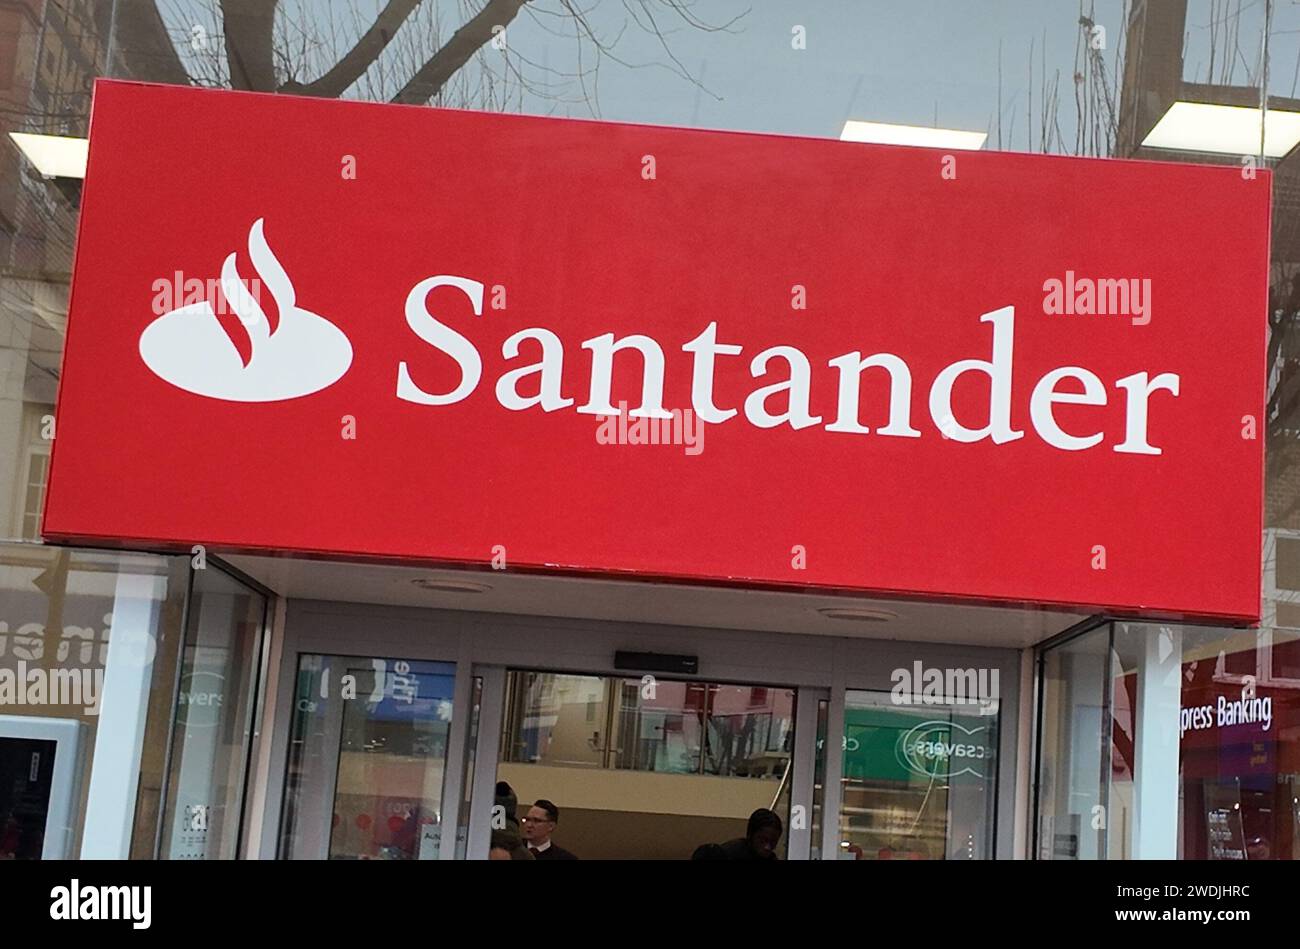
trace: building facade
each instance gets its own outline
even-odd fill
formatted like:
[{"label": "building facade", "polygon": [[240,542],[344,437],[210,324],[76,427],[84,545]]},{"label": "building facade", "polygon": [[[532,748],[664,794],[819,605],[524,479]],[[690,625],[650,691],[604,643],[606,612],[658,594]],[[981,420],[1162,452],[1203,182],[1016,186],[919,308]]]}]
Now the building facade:
[{"label": "building facade", "polygon": [[[588,19],[550,2],[270,3],[0,0],[0,539],[0,769],[0,856],[169,859],[479,859],[542,798],[559,807],[553,840],[584,859],[688,859],[700,845],[743,837],[751,812],[766,807],[784,822],[778,852],[785,859],[1296,859],[1300,851],[1300,415],[1294,398],[1300,245],[1296,13],[1273,3],[1246,10],[1211,2],[1017,3],[986,11],[941,2],[885,6],[830,0],[798,14],[734,4],[594,4]],[[1149,611],[1110,598],[981,595],[982,586],[907,597],[873,582],[826,584],[705,578],[692,571],[514,567],[509,545],[478,558],[361,556],[267,544],[261,550],[182,530],[165,545],[127,527],[96,542],[42,526],[53,444],[65,434],[60,397],[81,199],[95,178],[41,170],[41,143],[86,137],[95,78],[312,97],[833,139],[875,135],[972,134],[985,152],[1091,157],[1099,182],[1113,159],[1226,167],[1273,192],[1268,269],[1267,351],[1253,384],[1268,400],[1256,419],[1239,412],[1242,442],[1264,447],[1263,522],[1228,525],[1259,536],[1259,621],[1175,606],[1213,599],[1229,580],[1204,573],[1174,579],[1175,599]],[[1254,491],[1249,467],[1227,456],[1196,490],[1147,502],[1156,516],[1131,519],[1131,536],[1160,534],[1162,517],[1203,518],[1222,497]],[[102,420],[159,443],[192,437],[164,407],[142,403],[139,416]],[[616,426],[605,434],[650,466],[692,447],[689,427],[648,445]],[[82,498],[108,510],[127,494],[110,456]],[[141,308],[165,291],[172,307],[191,304],[186,272],[139,289]],[[943,558],[941,547],[897,545],[880,556],[896,564]],[[165,120],[202,147],[212,130],[183,108]],[[1055,504],[1068,514],[1101,486],[1060,482]],[[166,477],[208,504],[204,476],[179,466]],[[215,430],[195,467],[211,473],[227,457]],[[933,284],[952,278],[941,235],[932,237]],[[194,213],[239,199],[226,188],[195,196]],[[1127,196],[1139,210],[1192,199],[1168,193]],[[576,280],[581,260],[550,261],[557,283]],[[1199,242],[1228,231],[1228,222],[1205,219]],[[996,590],[1003,578],[995,561],[977,571]],[[147,196],[159,170],[141,166],[138,189]],[[1134,247],[1151,231],[1129,210]],[[584,531],[614,537],[619,526],[593,521]],[[1202,352],[1230,347],[1207,329]]]}]

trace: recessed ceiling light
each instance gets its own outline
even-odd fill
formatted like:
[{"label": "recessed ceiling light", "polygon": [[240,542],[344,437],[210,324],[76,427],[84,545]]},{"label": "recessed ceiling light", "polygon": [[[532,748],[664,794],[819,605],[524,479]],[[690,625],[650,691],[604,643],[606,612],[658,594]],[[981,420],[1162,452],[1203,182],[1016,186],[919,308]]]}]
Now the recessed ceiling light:
[{"label": "recessed ceiling light", "polygon": [[850,607],[824,607],[817,610],[821,615],[831,619],[851,621],[887,622],[898,618],[898,614],[887,610]]},{"label": "recessed ceiling light", "polygon": [[962,150],[977,150],[983,147],[988,132],[980,132],[882,123],[854,120],[847,120],[839,138],[843,141],[918,146]]},{"label": "recessed ceiling light", "polygon": [[480,594],[492,590],[489,585],[472,581],[434,578],[417,578],[410,581],[412,585],[431,592],[466,594]]},{"label": "recessed ceiling light", "polygon": [[[1143,147],[1239,155],[1255,155],[1260,153],[1260,109],[1251,107],[1175,101],[1143,140]],[[1300,141],[1300,112],[1269,109],[1264,120],[1264,156],[1271,158],[1280,158],[1290,152]]]},{"label": "recessed ceiling light", "polygon": [[23,154],[36,168],[41,175],[48,178],[85,178],[88,153],[88,139],[84,138],[15,132],[9,132],[10,136]]}]

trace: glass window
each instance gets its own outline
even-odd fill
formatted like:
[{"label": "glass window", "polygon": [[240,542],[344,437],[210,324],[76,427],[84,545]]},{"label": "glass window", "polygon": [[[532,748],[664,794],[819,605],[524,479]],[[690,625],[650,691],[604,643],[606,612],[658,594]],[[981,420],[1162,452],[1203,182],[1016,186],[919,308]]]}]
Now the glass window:
[{"label": "glass window", "polygon": [[709,774],[781,779],[789,768],[791,760],[794,719],[794,692],[788,689],[727,685],[710,685],[707,715],[704,771]]},{"label": "glass window", "polygon": [[303,655],[299,660],[280,844],[280,856],[293,859],[438,859],[443,809],[443,792],[454,688],[455,664],[412,660]]},{"label": "glass window", "polygon": [[1081,635],[1045,652],[1040,665],[1041,706],[1038,733],[1037,852],[1038,859],[1098,859],[1105,856],[1105,814],[1109,750],[1107,740],[1109,626]]},{"label": "glass window", "polygon": [[[551,673],[511,671],[507,683],[508,706],[502,750],[503,760],[575,767],[602,767],[671,773],[780,778],[790,759],[794,715],[792,690],[657,679],[620,679]],[[614,711],[608,726],[615,740],[608,747],[602,736],[609,711]]]},{"label": "glass window", "polygon": [[183,657],[175,705],[169,779],[159,856],[169,859],[232,859],[239,853],[242,815],[267,604],[264,597],[214,567],[194,571]]},{"label": "glass window", "polygon": [[609,684],[601,677],[549,673],[512,671],[507,673],[506,693],[508,697],[501,754],[505,761],[577,767],[603,767],[606,760],[606,738],[608,734]]},{"label": "glass window", "polygon": [[1224,630],[1183,627],[1182,640],[1179,776],[1179,858],[1191,859],[1238,860],[1300,859],[1300,685],[1277,675],[1255,643],[1261,634],[1254,630]]},{"label": "glass window", "polygon": [[[795,692],[785,688],[663,679],[656,677],[607,677],[513,670],[507,674],[507,693],[498,778],[511,787],[522,818],[533,800],[549,800],[561,810],[555,833],[557,844],[583,858],[688,859],[700,845],[743,839],[750,814],[762,807],[773,811],[785,822],[790,808]],[[785,855],[789,837],[784,828],[775,853]]]},{"label": "glass window", "polygon": [[640,679],[613,680],[620,699],[616,724],[615,752],[610,766],[630,770],[685,774],[697,774],[706,768],[704,749],[704,724],[711,688],[707,683],[657,680],[643,685]]},{"label": "glass window", "polygon": [[[133,614],[153,617],[143,673],[152,684],[152,695],[170,696],[168,656],[173,653],[184,598],[184,560],[142,555],[81,551],[27,544],[0,544],[0,719],[13,723],[30,718],[65,724],[78,760],[76,781],[61,790],[71,795],[70,825],[63,829],[67,856],[79,855],[92,765],[116,606],[124,594],[132,597]],[[0,852],[33,852],[26,834],[3,836],[14,813],[11,809],[0,816]],[[29,814],[18,822],[29,829],[44,821],[46,810],[38,818]],[[148,598],[148,610],[138,609],[141,590]]]},{"label": "glass window", "polygon": [[[1280,675],[1270,644],[1295,642],[1289,631],[1241,629],[1125,623],[1105,626],[1045,651],[1038,782],[1038,856],[1049,859],[1130,859],[1140,855],[1136,838],[1139,810],[1150,807],[1149,823],[1169,822],[1170,838],[1157,829],[1155,846],[1180,859],[1251,860],[1300,858],[1300,760],[1293,721],[1300,712],[1300,683]],[[1154,779],[1156,790],[1141,796],[1141,745],[1152,741],[1148,753],[1168,756],[1168,773],[1160,760]],[[1143,663],[1176,663],[1148,678],[1146,687],[1157,693],[1147,714],[1141,714]],[[1176,768],[1177,780],[1166,792],[1161,781]]]},{"label": "glass window", "polygon": [[1273,678],[1291,680],[1300,685],[1300,630],[1278,628],[1271,631],[1271,670]]},{"label": "glass window", "polygon": [[844,854],[857,859],[980,859],[992,856],[998,737],[997,703],[981,705],[936,704],[923,706],[899,705],[890,692],[848,691],[845,700],[840,844]]}]

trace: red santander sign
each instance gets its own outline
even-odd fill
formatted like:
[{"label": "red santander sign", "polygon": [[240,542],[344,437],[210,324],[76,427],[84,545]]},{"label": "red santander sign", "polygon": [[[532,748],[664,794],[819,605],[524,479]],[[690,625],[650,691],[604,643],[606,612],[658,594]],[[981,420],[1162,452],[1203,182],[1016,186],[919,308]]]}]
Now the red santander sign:
[{"label": "red santander sign", "polygon": [[1045,605],[1238,622],[1258,620],[1269,179],[1231,168],[931,150],[100,82],[96,91],[44,536],[66,541],[469,564]]}]

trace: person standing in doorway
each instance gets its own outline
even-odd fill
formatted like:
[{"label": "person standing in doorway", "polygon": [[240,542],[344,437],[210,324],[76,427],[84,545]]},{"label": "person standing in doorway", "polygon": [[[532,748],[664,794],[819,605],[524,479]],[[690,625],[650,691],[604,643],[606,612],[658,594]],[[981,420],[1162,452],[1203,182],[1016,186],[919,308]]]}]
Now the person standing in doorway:
[{"label": "person standing in doorway", "polygon": [[489,860],[534,860],[533,856],[525,846],[521,837],[517,832],[506,830],[494,830],[491,835],[491,841],[489,855]]},{"label": "person standing in doorway", "polygon": [[523,835],[530,851],[536,860],[574,860],[578,859],[574,854],[554,844],[550,839],[558,823],[559,812],[555,804],[545,799],[539,799],[529,809],[523,820]]},{"label": "person standing in doorway", "polygon": [[771,810],[761,807],[752,813],[747,823],[746,836],[718,845],[723,859],[736,860],[777,860],[776,848],[783,832],[783,824],[779,817]]}]

